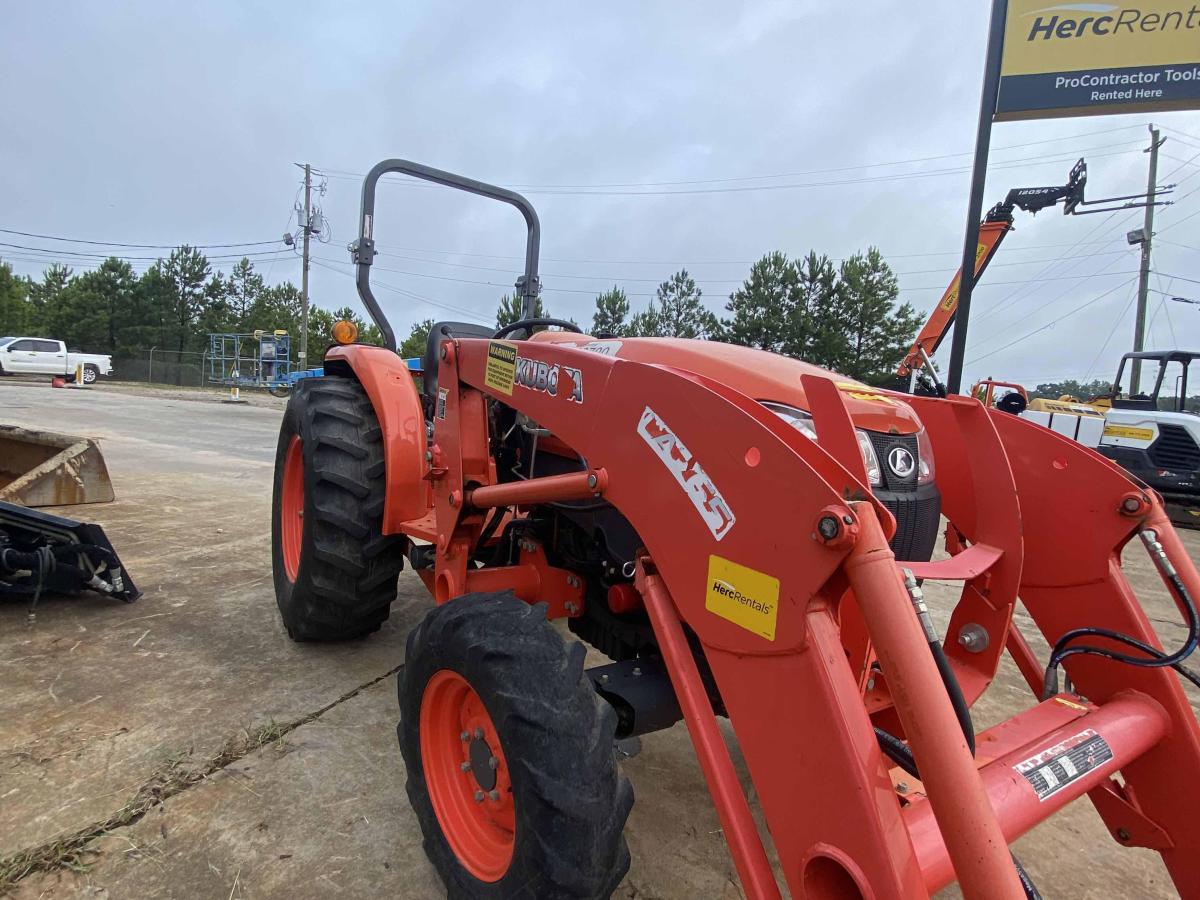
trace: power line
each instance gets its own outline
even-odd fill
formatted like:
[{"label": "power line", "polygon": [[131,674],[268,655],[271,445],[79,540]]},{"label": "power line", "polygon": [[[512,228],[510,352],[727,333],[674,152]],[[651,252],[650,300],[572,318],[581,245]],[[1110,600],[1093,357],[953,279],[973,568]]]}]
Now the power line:
[{"label": "power line", "polygon": [[[432,306],[463,314],[476,321],[486,323],[488,319],[480,316],[478,312],[462,307],[455,306],[400,287],[376,280],[372,280],[372,287],[378,287],[414,299]],[[343,270],[321,257],[311,256],[310,262],[321,267],[342,275],[353,278],[355,273]]]},{"label": "power line", "polygon": [[[385,271],[412,277],[500,288],[507,290],[511,288],[509,284],[439,274],[415,272],[375,264],[374,268]],[[587,294],[595,297],[596,291],[591,289],[558,287],[544,287],[542,292],[571,293]],[[1084,279],[1103,274],[1128,274],[1123,272],[1114,273],[1094,273],[1090,275],[1082,275],[1037,279],[1041,281],[1047,281],[1073,279]],[[945,290],[943,285],[932,285],[902,288],[900,292],[924,290]],[[1022,280],[990,282],[994,285],[1025,284],[1030,280]],[[645,292],[627,292],[627,296],[636,297],[652,297],[656,294]],[[325,257],[327,262],[336,262]],[[914,273],[895,273],[901,275]]]},{"label": "power line", "polygon": [[[1056,324],[1084,309],[1098,302],[1102,299],[1118,290],[1133,284],[1136,279],[1131,279],[1121,284],[1109,289],[1092,299],[1076,307],[1068,312],[1045,324],[1024,334],[999,348],[967,361],[968,365],[973,364],[1003,351],[1035,335],[1051,328]],[[1111,273],[1115,274],[1131,274],[1129,273]]]},{"label": "power line", "polygon": [[197,249],[216,248],[228,248],[246,246],[261,246],[280,243],[280,239],[265,241],[259,241],[205,244],[145,244],[79,239],[0,228],[0,233],[71,243],[139,249],[176,249],[184,245]]},{"label": "power line", "polygon": [[1107,336],[1083,377],[1084,382],[1088,380],[1113,337],[1116,331],[1124,320],[1136,299],[1136,293],[1131,292],[1130,296],[1121,314],[1115,319],[1112,327]]},{"label": "power line", "polygon": [[[786,184],[746,185],[702,188],[634,190],[597,188],[577,189],[546,187],[515,186],[526,193],[537,195],[588,196],[656,196],[712,194],[801,189],[819,187],[877,183],[962,174],[971,171],[968,166],[925,171]],[[1078,155],[1074,152],[1050,156],[1032,157],[988,167],[990,171],[1027,167],[1028,163],[1038,160],[1043,164],[1068,160]],[[436,189],[436,186],[400,179],[391,179],[384,182],[408,187]],[[1125,154],[1141,151],[1134,149],[1089,155],[1093,158]],[[366,176],[349,173],[345,176],[329,174],[328,177],[358,180]],[[853,168],[871,168],[885,164],[871,164]]]},{"label": "power line", "polygon": [[[48,261],[64,257],[78,257],[100,259],[114,258],[125,261],[158,261],[163,257],[123,256],[111,254],[64,250],[55,249],[0,242],[0,247],[5,247],[47,254],[44,258]],[[284,249],[272,251],[253,251],[242,253],[205,255],[206,259],[212,260],[227,259],[239,259],[243,257],[266,257],[290,253]]]},{"label": "power line", "polygon": [[[706,179],[639,182],[620,182],[581,184],[551,184],[515,183],[508,186],[517,189],[527,190],[537,189],[588,189],[671,186],[730,183],[788,177],[801,177],[817,174],[828,174],[872,168],[911,164],[970,156],[973,150],[954,153],[820,169]],[[992,152],[998,152],[1121,132],[1142,127],[1139,125],[1129,125],[1069,136],[1051,138],[994,148]],[[365,174],[342,170],[321,168],[319,173],[333,177],[363,179]],[[1121,142],[1072,152],[1065,155],[1126,145],[1133,142]],[[1037,159],[1043,157],[1037,156],[1024,159]]]},{"label": "power line", "polygon": [[[573,278],[584,281],[641,282],[659,284],[663,279],[632,275],[585,275],[580,272],[561,272],[543,271],[541,277],[562,278]],[[452,269],[472,269],[476,271],[495,272],[509,272],[512,270],[490,265],[474,265],[467,263],[449,263],[441,259],[429,259],[405,256],[401,253],[390,253],[380,252],[379,256],[395,259],[405,259],[409,262],[448,266]],[[916,269],[905,272],[893,272],[897,276],[943,274],[949,274],[949,268],[943,266],[937,269]],[[1032,265],[1056,261],[1049,259],[1017,259],[994,264],[998,266],[1011,265]],[[745,278],[706,278],[699,280],[709,284],[739,284],[744,282]],[[1124,253],[1123,249],[1086,254],[1089,256],[1117,256]],[[829,262],[840,263],[845,262],[845,258],[834,258]]]},{"label": "power line", "polygon": [[[678,258],[672,259],[571,258],[542,256],[540,261],[570,264],[683,266],[689,269],[704,265],[753,265],[758,259],[700,259],[694,258],[689,261]],[[406,247],[380,244],[378,255],[406,258],[384,250],[400,251],[411,253],[429,253],[491,259],[524,260],[524,255],[508,254],[491,254],[457,249]],[[1084,241],[1034,244],[1008,249],[1006,255],[1016,252],[1063,247],[1075,248],[1081,244],[1106,244],[1112,241],[1107,239],[1102,241]],[[913,258],[933,256],[959,255],[960,249],[883,254],[889,259]],[[442,264],[439,260],[420,260],[426,262]]]}]

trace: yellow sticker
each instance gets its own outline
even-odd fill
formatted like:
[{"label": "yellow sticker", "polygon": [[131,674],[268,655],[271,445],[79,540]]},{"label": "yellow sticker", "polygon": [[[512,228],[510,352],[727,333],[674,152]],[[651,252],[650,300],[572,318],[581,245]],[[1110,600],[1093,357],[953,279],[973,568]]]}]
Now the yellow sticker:
[{"label": "yellow sticker", "polygon": [[1154,429],[1114,424],[1106,424],[1103,433],[1105,437],[1112,437],[1148,441],[1154,438]]},{"label": "yellow sticker", "polygon": [[516,367],[517,349],[515,345],[501,342],[489,342],[484,381],[485,385],[508,396],[512,395]]},{"label": "yellow sticker", "polygon": [[780,584],[778,579],[715,555],[710,555],[706,596],[706,610],[772,642],[775,638]]},{"label": "yellow sticker", "polygon": [[1079,711],[1085,712],[1089,712],[1089,708],[1085,706],[1066,699],[1062,697],[1055,697],[1054,700],[1060,704]]},{"label": "yellow sticker", "polygon": [[850,382],[836,382],[836,387],[841,391],[856,399],[865,401],[882,403],[890,405],[894,405],[893,401],[883,395],[872,390],[867,386],[862,384]]}]

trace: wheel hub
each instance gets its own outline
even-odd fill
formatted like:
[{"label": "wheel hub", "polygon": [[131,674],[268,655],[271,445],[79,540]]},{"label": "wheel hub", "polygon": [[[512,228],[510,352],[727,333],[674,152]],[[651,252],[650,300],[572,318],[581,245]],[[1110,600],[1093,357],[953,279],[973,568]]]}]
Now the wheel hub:
[{"label": "wheel hub", "polygon": [[494,882],[501,879],[511,863],[515,840],[515,809],[508,767],[496,727],[480,697],[462,675],[445,668],[435,673],[426,684],[421,701],[419,726],[421,759],[432,805],[445,839],[463,866],[481,881]]},{"label": "wheel hub", "polygon": [[469,744],[469,756],[470,770],[480,788],[485,791],[491,791],[495,788],[497,780],[496,767],[498,762],[486,740],[481,738],[475,738]]}]

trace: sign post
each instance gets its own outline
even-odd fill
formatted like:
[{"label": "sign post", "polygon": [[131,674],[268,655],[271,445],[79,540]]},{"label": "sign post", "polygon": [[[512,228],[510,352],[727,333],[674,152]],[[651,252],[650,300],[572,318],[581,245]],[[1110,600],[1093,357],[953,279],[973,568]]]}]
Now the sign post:
[{"label": "sign post", "polygon": [[[1200,6],[1192,0],[1140,0],[1136,7],[1113,2],[1047,5],[1046,0],[993,0],[961,272],[974,272],[992,121],[1000,121],[1200,108]],[[950,393],[960,392],[970,307],[975,278],[962,278],[946,383]]]}]

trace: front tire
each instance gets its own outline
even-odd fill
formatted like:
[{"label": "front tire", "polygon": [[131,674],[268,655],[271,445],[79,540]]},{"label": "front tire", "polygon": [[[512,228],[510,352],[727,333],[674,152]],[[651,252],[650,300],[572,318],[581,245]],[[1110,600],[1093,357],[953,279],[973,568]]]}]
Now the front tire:
[{"label": "front tire", "polygon": [[399,742],[408,772],[407,793],[424,834],[424,849],[453,898],[608,898],[629,869],[630,856],[622,831],[633,801],[632,787],[618,772],[613,746],[616,717],[613,709],[598,698],[583,670],[584,645],[565,642],[545,619],[545,606],[531,607],[507,592],[465,595],[433,609],[408,636],[405,666],[398,679],[400,709]]},{"label": "front tire", "polygon": [[272,562],[277,604],[288,634],[296,641],[333,641],[359,637],[375,632],[388,617],[403,560],[404,538],[381,534],[386,485],[382,433],[369,398],[357,381],[336,377],[308,379],[290,398],[281,427],[276,458],[272,518]]}]

